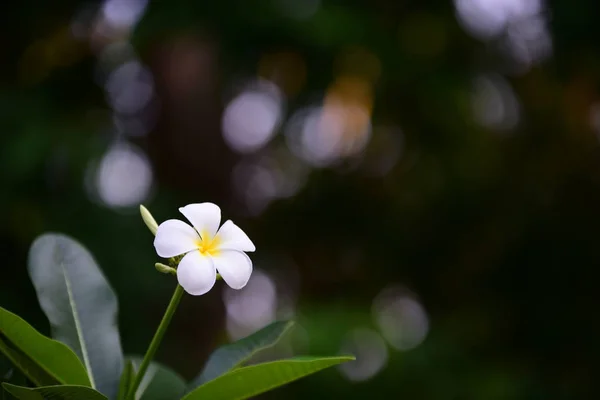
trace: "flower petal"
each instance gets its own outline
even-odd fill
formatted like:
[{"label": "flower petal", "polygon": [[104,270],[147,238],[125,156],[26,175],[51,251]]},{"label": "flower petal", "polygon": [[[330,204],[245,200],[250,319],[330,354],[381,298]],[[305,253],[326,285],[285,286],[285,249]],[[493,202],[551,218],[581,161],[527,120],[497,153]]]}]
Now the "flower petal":
[{"label": "flower petal", "polygon": [[212,239],[218,230],[221,218],[221,209],[215,204],[206,202],[206,203],[191,204],[184,207],[179,208],[179,210],[191,223],[200,235],[204,241]]},{"label": "flower petal", "polygon": [[198,233],[190,226],[182,221],[173,219],[165,221],[158,226],[154,243],[157,254],[161,257],[167,258],[176,256],[187,252],[197,248],[197,242],[199,238]]},{"label": "flower petal", "polygon": [[217,234],[218,241],[220,249],[238,250],[239,251],[252,252],[256,250],[255,246],[243,230],[236,225],[230,220],[228,220],[222,225]]},{"label": "flower petal", "polygon": [[212,257],[215,266],[217,270],[221,275],[224,281],[233,289],[241,289],[247,284],[252,272],[252,263],[249,257],[243,252],[232,250],[225,250]]},{"label": "flower petal", "polygon": [[210,257],[203,256],[199,251],[192,251],[184,256],[177,269],[177,276],[179,284],[183,287],[186,292],[192,295],[201,295],[206,293],[214,286],[216,279],[216,271],[213,263]]}]

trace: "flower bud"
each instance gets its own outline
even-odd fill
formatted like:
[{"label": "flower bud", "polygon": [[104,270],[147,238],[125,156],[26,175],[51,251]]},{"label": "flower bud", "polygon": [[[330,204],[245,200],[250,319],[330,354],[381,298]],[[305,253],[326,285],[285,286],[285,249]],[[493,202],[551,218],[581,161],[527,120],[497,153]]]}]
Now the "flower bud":
[{"label": "flower bud", "polygon": [[158,228],[158,225],[152,215],[147,208],[142,205],[140,205],[140,212],[143,220],[146,225],[155,236]]},{"label": "flower bud", "polygon": [[161,263],[156,263],[155,266],[156,270],[159,272],[166,274],[171,274],[176,275],[177,271],[173,268]]}]

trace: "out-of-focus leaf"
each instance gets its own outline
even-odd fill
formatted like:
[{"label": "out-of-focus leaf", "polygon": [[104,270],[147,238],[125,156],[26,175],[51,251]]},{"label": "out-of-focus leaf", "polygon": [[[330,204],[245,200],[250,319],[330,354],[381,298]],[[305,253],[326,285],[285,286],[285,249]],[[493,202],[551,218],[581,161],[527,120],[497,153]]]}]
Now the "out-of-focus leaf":
[{"label": "out-of-focus leaf", "polygon": [[[41,334],[20,317],[0,307],[0,336],[2,340],[0,350],[7,358],[36,384],[44,384],[48,376],[57,383],[90,386],[91,384],[84,366],[69,347],[58,341],[48,338]],[[46,376],[42,381],[36,382],[42,376]],[[44,375],[39,375],[40,371],[43,371]],[[37,367],[31,367],[34,363]]]},{"label": "out-of-focus leaf", "polygon": [[120,400],[125,400],[130,387],[133,381],[134,376],[134,369],[132,361],[128,360],[125,364],[121,377],[120,381],[118,394],[117,399]]},{"label": "out-of-focus leaf", "polygon": [[[179,399],[185,393],[186,383],[182,377],[171,369],[157,362],[151,362],[144,377],[137,390],[135,396],[135,400],[168,400]],[[136,373],[142,361],[142,357],[128,357],[127,361],[132,360],[135,374]]]},{"label": "out-of-focus leaf", "polygon": [[117,324],[117,300],[116,295],[91,255],[81,244],[69,237],[59,234],[44,234],[35,241],[30,249],[28,269],[37,293],[40,304],[51,324],[53,337],[71,347],[83,362],[88,372],[92,386],[111,398],[116,397],[123,364],[123,356]]},{"label": "out-of-focus leaf", "polygon": [[285,333],[289,331],[294,325],[293,321],[284,322],[278,321],[238,341],[221,347],[211,354],[205,367],[201,374],[190,383],[189,390],[191,390],[226,373],[240,365],[262,350],[266,349],[275,345]]},{"label": "out-of-focus leaf", "polygon": [[184,397],[183,400],[199,400],[203,399],[220,400],[240,400],[255,396],[326,368],[355,359],[350,356],[340,356],[338,357],[300,357],[249,366],[236,369],[199,387]]},{"label": "out-of-focus leaf", "polygon": [[73,385],[46,386],[35,388],[29,388],[6,383],[1,384],[5,390],[20,400],[108,400],[104,395],[89,387]]}]

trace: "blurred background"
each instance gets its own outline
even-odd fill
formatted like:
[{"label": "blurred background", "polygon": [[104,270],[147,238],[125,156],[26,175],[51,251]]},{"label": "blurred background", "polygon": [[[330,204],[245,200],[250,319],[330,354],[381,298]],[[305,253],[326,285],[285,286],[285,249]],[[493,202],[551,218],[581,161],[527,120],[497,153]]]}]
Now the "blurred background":
[{"label": "blurred background", "polygon": [[247,288],[234,292],[221,283],[203,297],[186,296],[156,357],[190,380],[216,346],[244,336],[276,319],[295,318],[301,327],[270,355],[353,353],[358,360],[286,386],[260,398],[539,399],[592,398],[599,333],[597,280],[600,263],[600,26],[598,1],[502,0],[407,1],[391,0],[243,0],[197,1],[108,0],[95,2],[21,0],[3,5],[0,28],[0,245],[3,266],[0,281],[0,304],[25,318],[44,333],[50,332],[25,270],[28,247],[36,236],[50,230],[73,235],[91,250],[120,297],[120,328],[126,353],[143,355],[170,299],[175,280],[154,270],[153,238],[137,214],[143,202],[159,221],[181,217],[176,208],[194,202],[213,201],[252,238],[259,250],[253,256],[255,272]]}]

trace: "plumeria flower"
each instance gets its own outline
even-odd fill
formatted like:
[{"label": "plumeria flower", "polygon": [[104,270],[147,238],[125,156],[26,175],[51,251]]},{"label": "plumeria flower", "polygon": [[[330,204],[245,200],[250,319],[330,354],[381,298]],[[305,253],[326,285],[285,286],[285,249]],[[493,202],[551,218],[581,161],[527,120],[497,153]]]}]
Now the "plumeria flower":
[{"label": "plumeria flower", "polygon": [[201,295],[206,293],[214,286],[218,272],[226,283],[233,289],[241,289],[247,284],[252,272],[252,262],[245,252],[255,252],[255,246],[245,233],[229,219],[219,228],[221,217],[221,209],[213,203],[188,204],[187,206],[178,209],[190,222],[192,226],[180,220],[168,220],[159,225],[156,234],[154,245],[158,255],[165,258],[175,257],[184,254],[177,268],[177,277],[180,285],[191,295]]}]

